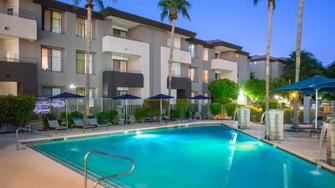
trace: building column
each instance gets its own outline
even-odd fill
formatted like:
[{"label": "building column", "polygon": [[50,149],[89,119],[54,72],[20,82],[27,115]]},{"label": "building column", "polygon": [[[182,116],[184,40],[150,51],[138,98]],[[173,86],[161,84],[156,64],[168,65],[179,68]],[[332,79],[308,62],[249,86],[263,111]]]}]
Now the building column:
[{"label": "building column", "polygon": [[310,117],[311,101],[312,100],[311,96],[304,96],[304,102],[303,107],[304,105],[304,111],[303,122],[306,124],[310,123]]},{"label": "building column", "polygon": [[335,166],[335,120],[331,120],[329,125],[327,135],[327,163],[333,166]]}]

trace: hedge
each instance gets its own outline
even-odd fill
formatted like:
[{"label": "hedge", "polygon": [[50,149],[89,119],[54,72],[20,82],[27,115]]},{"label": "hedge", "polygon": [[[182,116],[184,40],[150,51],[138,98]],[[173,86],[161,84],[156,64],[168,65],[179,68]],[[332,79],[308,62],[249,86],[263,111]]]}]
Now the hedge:
[{"label": "hedge", "polygon": [[12,124],[18,126],[16,125],[24,124],[31,120],[34,108],[35,108],[36,98],[31,96],[14,96],[8,95],[10,96],[0,96],[0,122],[3,123]]}]

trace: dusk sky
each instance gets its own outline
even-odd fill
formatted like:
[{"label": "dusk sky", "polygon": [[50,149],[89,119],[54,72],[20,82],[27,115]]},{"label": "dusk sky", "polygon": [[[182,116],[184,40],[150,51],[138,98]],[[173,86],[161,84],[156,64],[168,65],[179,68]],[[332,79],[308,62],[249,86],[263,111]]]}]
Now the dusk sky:
[{"label": "dusk sky", "polygon": [[[183,28],[196,32],[198,38],[206,40],[217,39],[221,39],[242,46],[244,50],[248,52],[252,55],[261,54],[265,54],[267,27],[267,19],[268,13],[267,0],[260,0],[258,6],[253,6],[253,0],[189,0],[193,7],[189,10],[191,21],[182,18],[177,21],[177,26]],[[335,13],[334,9],[335,5],[335,0],[305,0],[304,16],[303,21],[303,28],[302,49],[312,52],[314,55],[326,65],[335,60]],[[271,51],[271,56],[282,56],[287,57],[295,48],[297,24],[298,4],[298,0],[277,0],[273,20],[272,46]],[[157,6],[158,0],[118,0],[117,3],[113,3],[109,0],[104,0],[105,6],[112,6],[118,9],[145,17],[155,20],[160,21],[160,10]],[[71,4],[73,0],[62,0]],[[83,4],[86,1],[82,0]]]}]

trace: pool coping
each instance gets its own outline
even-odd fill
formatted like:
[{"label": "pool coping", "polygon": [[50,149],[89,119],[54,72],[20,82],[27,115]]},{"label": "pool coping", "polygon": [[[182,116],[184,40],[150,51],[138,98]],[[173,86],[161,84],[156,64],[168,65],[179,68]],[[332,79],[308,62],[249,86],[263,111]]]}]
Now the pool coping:
[{"label": "pool coping", "polygon": [[247,135],[261,141],[266,143],[274,147],[286,152],[295,156],[316,166],[328,171],[329,172],[335,175],[335,167],[334,167],[323,162],[319,160],[310,158],[285,147],[272,141],[267,140],[263,138],[259,138],[249,133],[248,133],[243,129],[239,129],[230,125],[225,124],[227,123],[222,122],[220,123],[232,129]]},{"label": "pool coping", "polygon": [[[58,140],[63,140],[83,138],[90,137],[101,136],[113,134],[118,134],[127,132],[128,133],[139,131],[156,130],[160,129],[173,128],[181,127],[196,126],[202,126],[203,123],[208,125],[212,124],[217,125],[222,125],[242,133],[268,144],[283,151],[293,155],[303,160],[323,169],[335,175],[335,167],[329,165],[321,161],[314,159],[310,158],[278,144],[272,141],[261,138],[260,139],[253,135],[241,129],[234,127],[235,123],[233,121],[215,120],[210,121],[205,121],[183,122],[176,122],[172,124],[152,126],[150,127],[142,127],[138,128],[124,127],[128,129],[118,130],[113,130],[100,132],[86,133],[81,134],[69,135],[56,136],[40,138],[28,139],[19,141],[19,143],[27,145],[34,143],[49,141]],[[66,167],[73,170],[78,173],[77,171],[65,165],[57,160],[54,161],[64,165]],[[40,152],[33,149],[34,151],[39,153],[44,154]],[[92,177],[89,177],[89,179],[93,180]],[[47,154],[46,156],[50,158]]]}]

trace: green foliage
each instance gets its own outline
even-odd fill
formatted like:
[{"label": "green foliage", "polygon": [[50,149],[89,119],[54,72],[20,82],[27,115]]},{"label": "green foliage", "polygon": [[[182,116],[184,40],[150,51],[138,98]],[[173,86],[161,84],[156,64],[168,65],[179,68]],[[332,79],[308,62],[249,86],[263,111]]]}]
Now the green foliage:
[{"label": "green foliage", "polygon": [[221,104],[219,103],[211,103],[210,108],[212,114],[214,115],[218,115],[221,111]]},{"label": "green foliage", "polygon": [[263,111],[259,108],[252,106],[248,106],[250,109],[250,116],[252,121],[259,122],[261,121],[261,117],[263,113]]},{"label": "green foliage", "polygon": [[[300,80],[302,80],[310,77],[316,75],[324,75],[324,67],[323,67],[321,62],[317,59],[315,57],[312,53],[305,51],[301,51],[301,59],[300,76]],[[295,78],[295,64],[296,60],[295,51],[290,54],[289,58],[285,61],[284,60],[284,64],[286,64],[283,75],[284,78],[289,79],[293,82]]]},{"label": "green foliage", "polygon": [[232,99],[236,100],[238,96],[239,91],[239,87],[237,83],[228,79],[223,79],[219,80],[216,80],[210,83],[208,87],[211,93],[211,95],[214,99],[224,97],[222,98]]},{"label": "green foliage", "polygon": [[218,103],[223,104],[230,103],[233,101],[231,99],[224,97],[220,97],[213,99],[214,104],[215,103]]},{"label": "green foliage", "polygon": [[292,116],[293,110],[290,108],[284,108],[283,112],[284,110],[284,123],[291,124],[292,122]]},{"label": "green foliage", "polygon": [[265,81],[263,80],[259,80],[254,78],[250,78],[252,79],[247,80],[243,86],[243,89],[246,95],[247,96],[253,101],[257,101],[264,100],[265,96]]},{"label": "green foliage", "polygon": [[110,112],[106,112],[102,111],[104,112],[100,112],[96,115],[97,117],[97,122],[100,124],[106,124],[110,122],[111,122],[110,119]]},{"label": "green foliage", "polygon": [[[269,103],[269,109],[276,109],[280,108],[281,104],[279,103],[275,100],[270,100]],[[263,110],[264,112],[265,108],[265,101],[260,101],[259,103],[261,107]]]},{"label": "green foliage", "polygon": [[178,109],[171,109],[170,112],[170,116],[172,120],[174,120],[180,118],[180,113]]},{"label": "green foliage", "polygon": [[[144,106],[148,108],[148,112],[150,117],[159,117],[160,115],[160,100],[152,99],[145,99],[144,102]],[[167,100],[162,100],[162,109],[164,110],[168,109],[169,103],[169,101]]]},{"label": "green foliage", "polygon": [[139,108],[138,107],[135,111],[134,117],[135,115],[136,122],[141,123],[143,123],[145,121],[145,117],[146,119],[149,115],[149,111],[148,107],[142,106],[144,107]]},{"label": "green foliage", "polygon": [[325,69],[325,74],[326,76],[331,78],[335,78],[335,61],[332,62],[332,63],[328,65]]},{"label": "green foliage", "polygon": [[177,99],[177,108],[179,112],[179,117],[181,118],[185,118],[186,116],[186,115],[188,108],[187,101],[184,99]]},{"label": "green foliage", "polygon": [[236,109],[236,104],[232,103],[228,103],[224,105],[224,107],[226,111],[228,117],[233,117],[234,115],[234,113]]},{"label": "green foliage", "polygon": [[0,122],[3,123],[7,123],[16,125],[21,124],[23,124],[31,120],[36,101],[35,97],[29,96],[12,96],[8,95],[10,96],[0,96]]},{"label": "green foliage", "polygon": [[117,110],[112,110],[110,113],[110,117],[109,118],[111,123],[115,125],[119,123],[118,112]]},{"label": "green foliage", "polygon": [[161,12],[162,10],[160,17],[161,17],[161,21],[164,21],[165,18],[167,18],[171,21],[178,18],[178,14],[180,13],[181,15],[189,20],[190,20],[190,17],[187,10],[191,8],[191,4],[186,0],[161,0],[158,2],[158,6],[161,8]]},{"label": "green foliage", "polygon": [[[74,127],[74,123],[73,120],[78,119],[83,119],[83,117],[84,117],[82,113],[78,111],[76,111],[68,113],[68,116],[69,128],[73,128]],[[64,112],[63,111],[60,115],[60,119],[62,122],[66,122],[66,113]]]}]

